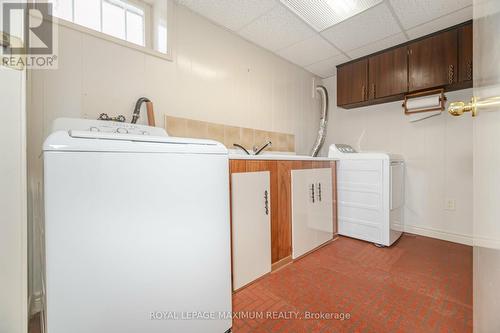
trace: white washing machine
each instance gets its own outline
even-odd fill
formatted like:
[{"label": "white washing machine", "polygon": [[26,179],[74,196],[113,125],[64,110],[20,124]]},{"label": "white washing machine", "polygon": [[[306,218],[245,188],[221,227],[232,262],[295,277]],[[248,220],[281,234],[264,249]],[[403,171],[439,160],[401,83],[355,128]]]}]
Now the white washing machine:
[{"label": "white washing machine", "polygon": [[60,119],[55,122],[54,131],[46,140],[43,147],[44,169],[46,268],[46,313],[48,333],[100,333],[119,332],[124,333],[197,332],[224,333],[231,329],[231,293],[228,153],[223,145],[213,141],[169,137],[163,129],[129,124],[88,120]]},{"label": "white washing machine", "polygon": [[403,157],[399,155],[380,152],[358,152],[348,145],[342,144],[335,144],[330,146],[329,157],[338,159],[337,175],[338,189],[338,212],[339,234],[346,236],[371,242],[381,246],[390,246],[402,235],[404,223],[405,163]]}]

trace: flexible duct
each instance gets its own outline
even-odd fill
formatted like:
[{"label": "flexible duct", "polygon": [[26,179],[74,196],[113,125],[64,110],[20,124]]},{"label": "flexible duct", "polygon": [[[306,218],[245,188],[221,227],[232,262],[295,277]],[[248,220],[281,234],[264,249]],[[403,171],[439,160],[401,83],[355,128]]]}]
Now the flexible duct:
[{"label": "flexible duct", "polygon": [[316,90],[320,93],[322,101],[322,107],[321,112],[320,125],[317,138],[313,147],[311,151],[311,156],[316,157],[324,143],[326,137],[327,131],[328,114],[329,102],[329,98],[327,88],[321,85],[316,86]]}]

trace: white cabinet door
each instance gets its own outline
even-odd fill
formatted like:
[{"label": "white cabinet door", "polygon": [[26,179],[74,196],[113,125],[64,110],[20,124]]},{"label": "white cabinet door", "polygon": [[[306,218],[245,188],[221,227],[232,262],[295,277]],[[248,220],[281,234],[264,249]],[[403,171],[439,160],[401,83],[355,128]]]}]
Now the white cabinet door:
[{"label": "white cabinet door", "polygon": [[332,180],[331,169],[326,168],[318,169],[292,170],[292,258],[295,259],[303,255],[330,240],[333,238],[333,207]]},{"label": "white cabinet door", "polygon": [[291,174],[292,178],[291,188],[292,196],[292,258],[295,259],[300,256],[309,251],[310,243],[308,235],[310,234],[308,228],[309,212],[312,208],[313,201],[312,184],[310,181],[310,170],[292,170]]},{"label": "white cabinet door", "polygon": [[270,212],[270,172],[252,172],[250,173],[236,173],[232,174],[232,247],[233,291],[240,288],[271,271],[271,247]]},{"label": "white cabinet door", "polygon": [[323,169],[311,169],[311,179],[315,187],[314,186],[315,201],[310,210],[309,223],[309,228],[315,230],[333,234],[333,210],[332,169],[321,168]]}]

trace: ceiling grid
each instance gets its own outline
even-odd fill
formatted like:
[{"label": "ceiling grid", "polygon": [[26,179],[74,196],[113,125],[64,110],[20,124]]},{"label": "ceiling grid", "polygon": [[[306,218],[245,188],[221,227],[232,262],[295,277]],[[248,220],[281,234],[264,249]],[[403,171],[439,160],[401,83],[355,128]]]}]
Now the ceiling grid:
[{"label": "ceiling grid", "polygon": [[335,75],[336,71],[335,66],[352,59],[358,58],[465,21],[472,19],[472,0],[294,0],[177,0],[178,3],[205,17],[211,21],[239,35],[257,45],[265,48],[323,78]]}]

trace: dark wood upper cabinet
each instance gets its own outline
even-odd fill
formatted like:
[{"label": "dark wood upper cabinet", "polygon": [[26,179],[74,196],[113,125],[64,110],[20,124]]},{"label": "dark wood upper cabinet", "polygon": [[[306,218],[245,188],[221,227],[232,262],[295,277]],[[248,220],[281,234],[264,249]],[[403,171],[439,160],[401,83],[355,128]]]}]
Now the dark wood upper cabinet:
[{"label": "dark wood upper cabinet", "polygon": [[468,88],[472,87],[473,69],[473,23],[469,21],[409,42],[337,66],[337,105],[346,109],[395,101],[403,99],[405,94],[440,88],[449,91]]},{"label": "dark wood upper cabinet", "polygon": [[458,42],[457,29],[443,32],[421,40],[409,44],[409,90],[414,91],[453,84],[458,82]]},{"label": "dark wood upper cabinet", "polygon": [[461,83],[469,81],[472,81],[473,77],[473,72],[472,74],[473,66],[473,28],[472,24],[469,24],[459,28],[458,33],[459,66],[458,77],[458,81]]},{"label": "dark wood upper cabinet", "polygon": [[369,58],[369,99],[374,99],[397,95],[404,93],[408,91],[408,68],[407,64],[408,58],[408,48],[405,46],[397,48],[391,49],[386,52],[378,54]]},{"label": "dark wood upper cabinet", "polygon": [[364,59],[349,63],[338,68],[337,76],[338,80],[337,89],[337,105],[345,105],[363,102],[367,100],[368,76],[368,59]]}]

